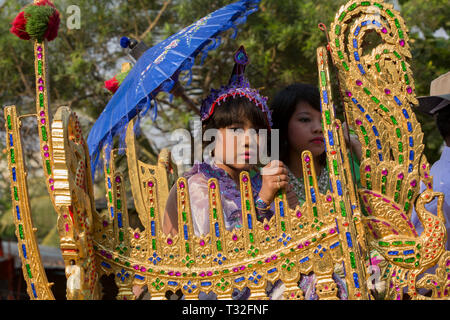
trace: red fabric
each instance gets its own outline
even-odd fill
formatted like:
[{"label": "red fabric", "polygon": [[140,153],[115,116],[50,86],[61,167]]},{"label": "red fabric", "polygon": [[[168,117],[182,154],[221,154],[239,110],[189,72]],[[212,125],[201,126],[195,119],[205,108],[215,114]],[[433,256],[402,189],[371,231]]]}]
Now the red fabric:
[{"label": "red fabric", "polygon": [[38,2],[35,4],[39,6],[43,6],[47,5],[52,7],[55,8],[55,11],[51,17],[49,18],[48,25],[47,29],[44,35],[44,36],[49,42],[55,39],[57,36],[60,23],[60,14],[53,3],[51,1],[47,0],[42,0]]},{"label": "red fabric", "polygon": [[105,88],[109,90],[110,92],[115,93],[118,89],[119,87],[119,83],[115,76],[113,78],[107,81],[105,81]]},{"label": "red fabric", "polygon": [[60,23],[60,15],[59,13],[56,9],[55,11],[49,19],[47,29],[44,35],[45,38],[49,41],[50,41],[54,40],[57,36]]},{"label": "red fabric", "polygon": [[[42,0],[37,3],[32,5],[45,6],[47,5],[55,8],[54,13],[50,17],[48,23],[47,29],[43,37],[50,41],[54,40],[57,36],[60,23],[60,14],[52,2],[48,0]],[[21,39],[25,40],[29,40],[31,39],[30,35],[26,31],[26,24],[27,22],[24,11],[21,11],[16,17],[13,21],[10,31]]]},{"label": "red fabric", "polygon": [[19,37],[21,39],[26,40],[30,40],[30,38],[29,34],[25,31],[26,29],[26,20],[24,11],[21,11],[16,17],[13,21],[12,24],[10,31],[12,33]]}]

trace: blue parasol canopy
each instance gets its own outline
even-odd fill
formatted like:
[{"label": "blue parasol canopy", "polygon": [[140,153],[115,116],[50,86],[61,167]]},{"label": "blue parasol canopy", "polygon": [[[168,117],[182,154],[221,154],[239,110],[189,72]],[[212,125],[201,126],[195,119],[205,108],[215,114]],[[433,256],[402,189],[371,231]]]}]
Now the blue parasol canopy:
[{"label": "blue parasol canopy", "polygon": [[155,120],[157,115],[157,107],[153,100],[160,91],[169,92],[177,82],[180,72],[188,70],[189,72],[194,64],[195,58],[201,52],[205,58],[207,52],[218,47],[220,43],[219,34],[231,28],[237,29],[237,25],[245,22],[248,15],[258,10],[259,0],[242,0],[226,6],[208,15],[149,49],[140,57],[109,102],[91,129],[87,141],[91,159],[92,174],[94,175],[101,151],[105,147],[111,147],[114,136],[123,133],[131,119],[138,115],[143,117],[152,106],[152,119]]}]

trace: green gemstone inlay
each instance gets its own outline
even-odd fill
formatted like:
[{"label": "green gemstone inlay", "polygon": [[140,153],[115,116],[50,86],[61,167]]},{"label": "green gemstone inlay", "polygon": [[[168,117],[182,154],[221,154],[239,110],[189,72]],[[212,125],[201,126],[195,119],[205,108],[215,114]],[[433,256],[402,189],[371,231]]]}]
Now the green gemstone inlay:
[{"label": "green gemstone inlay", "polygon": [[339,205],[340,204],[341,213],[343,217],[346,217],[346,212],[345,205],[343,201],[340,201]]},{"label": "green gemstone inlay", "polygon": [[15,154],[14,149],[10,149],[10,155],[11,163],[15,164]]},{"label": "green gemstone inlay", "polygon": [[388,9],[384,10],[386,11],[386,14],[387,12],[390,17],[394,17],[394,14]]},{"label": "green gemstone inlay", "polygon": [[46,166],[48,175],[51,175],[52,174],[50,161],[48,160],[46,160]]},{"label": "green gemstone inlay", "polygon": [[377,63],[376,61],[375,66],[378,72],[381,72],[381,68],[378,62]]},{"label": "green gemstone inlay", "polygon": [[335,34],[338,35],[339,35],[341,30],[341,26],[340,25],[336,25],[335,30]]},{"label": "green gemstone inlay", "polygon": [[331,124],[330,112],[331,111],[327,110],[325,112],[326,123],[329,125]]},{"label": "green gemstone inlay", "polygon": [[19,231],[20,239],[24,240],[22,239],[24,239],[24,235],[23,228],[22,224],[19,224]]},{"label": "green gemstone inlay", "polygon": [[17,201],[19,201],[18,192],[17,186],[16,188],[15,185],[13,189],[14,191],[14,199]]},{"label": "green gemstone inlay", "polygon": [[47,141],[48,137],[47,136],[47,131],[45,126],[41,126],[41,130],[42,136],[43,141]]},{"label": "green gemstone inlay", "polygon": [[42,60],[38,60],[38,74],[41,75],[42,75],[43,69],[43,67]]},{"label": "green gemstone inlay", "polygon": [[322,86],[326,86],[326,75],[324,71],[321,71],[320,74]]},{"label": "green gemstone inlay", "polygon": [[31,268],[29,264],[26,264],[26,267],[27,273],[30,279],[32,278]]}]

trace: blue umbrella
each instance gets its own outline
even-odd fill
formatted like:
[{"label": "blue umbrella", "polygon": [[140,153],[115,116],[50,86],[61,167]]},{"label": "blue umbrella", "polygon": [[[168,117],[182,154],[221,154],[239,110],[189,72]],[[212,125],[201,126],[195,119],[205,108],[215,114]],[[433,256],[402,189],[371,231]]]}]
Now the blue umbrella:
[{"label": "blue umbrella", "polygon": [[[190,70],[194,64],[195,57],[201,52],[205,58],[208,51],[216,48],[220,43],[219,34],[231,28],[236,29],[238,25],[246,21],[247,16],[257,10],[257,6],[260,0],[242,0],[226,6],[208,15],[149,49],[141,56],[122,83],[93,126],[89,134],[87,141],[92,163],[92,174],[94,175],[101,151],[103,147],[112,145],[113,137],[124,131],[131,119],[138,115],[143,116],[151,106],[151,103],[159,92],[169,92],[177,82],[180,72]],[[156,120],[157,110],[154,102],[152,118]]]}]

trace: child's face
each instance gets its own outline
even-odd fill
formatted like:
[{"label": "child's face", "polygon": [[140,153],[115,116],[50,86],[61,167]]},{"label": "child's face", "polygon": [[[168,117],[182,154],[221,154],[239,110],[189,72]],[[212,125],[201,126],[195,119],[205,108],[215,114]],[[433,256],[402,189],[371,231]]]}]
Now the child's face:
[{"label": "child's face", "polygon": [[253,166],[257,164],[258,158],[258,149],[259,143],[258,132],[248,120],[246,120],[241,123],[236,123],[224,128],[219,129],[219,134],[216,141],[215,150],[215,159],[216,163],[222,163],[236,170],[242,171],[243,170],[250,170]]},{"label": "child's face", "polygon": [[290,152],[294,152],[300,155],[303,151],[308,150],[312,153],[314,157],[318,156],[324,152],[325,148],[321,122],[321,113],[315,109],[308,103],[302,101],[297,105],[295,110],[288,123],[288,140],[290,148]]}]

